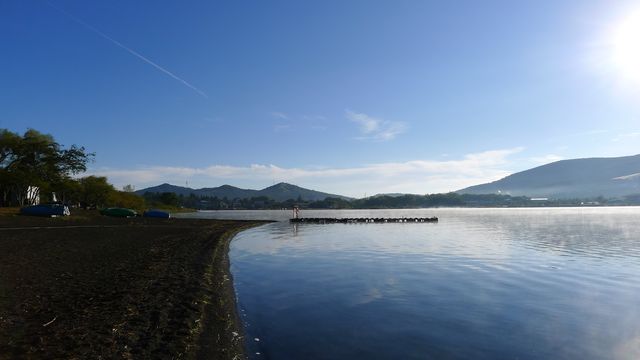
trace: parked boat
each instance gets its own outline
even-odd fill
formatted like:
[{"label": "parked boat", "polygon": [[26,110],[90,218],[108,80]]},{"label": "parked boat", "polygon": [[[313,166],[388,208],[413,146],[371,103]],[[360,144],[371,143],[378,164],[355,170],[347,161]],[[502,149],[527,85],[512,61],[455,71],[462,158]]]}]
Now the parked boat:
[{"label": "parked boat", "polygon": [[148,210],[143,213],[143,217],[169,219],[170,217],[170,213],[165,211],[159,210]]},{"label": "parked boat", "polygon": [[114,217],[133,217],[137,216],[137,212],[135,210],[124,208],[119,208],[113,207],[115,208],[105,208],[101,210],[100,211],[101,216],[102,215]]},{"label": "parked boat", "polygon": [[59,216],[69,216],[70,214],[69,208],[67,206],[60,204],[40,204],[38,205],[28,206],[20,209],[20,213],[24,215],[35,216],[46,216],[50,217]]}]

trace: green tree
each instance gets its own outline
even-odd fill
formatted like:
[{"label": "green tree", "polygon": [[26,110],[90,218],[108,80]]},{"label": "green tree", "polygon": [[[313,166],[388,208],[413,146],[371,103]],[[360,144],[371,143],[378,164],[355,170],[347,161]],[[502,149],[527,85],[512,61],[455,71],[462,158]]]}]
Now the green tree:
[{"label": "green tree", "polygon": [[131,193],[135,192],[135,187],[133,186],[134,185],[128,184],[124,186],[122,191]]},{"label": "green tree", "polygon": [[112,185],[108,183],[106,177],[90,176],[81,178],[79,181],[80,185],[80,203],[84,208],[101,207],[106,206],[113,193],[117,190]]},{"label": "green tree", "polygon": [[61,183],[72,176],[86,171],[86,164],[93,158],[94,154],[86,152],[85,148],[74,145],[66,148],[56,142],[51,135],[41,133],[36,130],[29,129],[21,136],[6,129],[0,129],[0,187],[2,191],[2,199],[4,204],[8,203],[10,194],[14,195],[20,205],[33,202],[35,198],[39,196],[39,189],[45,187],[53,191],[53,185]]},{"label": "green tree", "polygon": [[2,204],[5,205],[9,203],[9,198],[12,188],[17,180],[17,177],[15,173],[11,171],[14,164],[17,158],[17,150],[21,141],[20,136],[5,129],[0,129],[0,189],[2,193]]},{"label": "green tree", "polygon": [[78,204],[81,202],[82,190],[82,186],[79,180],[70,178],[66,178],[56,183],[52,186],[55,191],[59,201],[66,204]]},{"label": "green tree", "polygon": [[159,200],[161,204],[170,206],[174,207],[178,207],[179,205],[179,200],[178,196],[174,193],[170,192],[164,192],[160,194],[159,199]]},{"label": "green tree", "polygon": [[146,208],[145,199],[137,194],[131,192],[121,191],[114,191],[108,194],[107,202],[108,206],[120,207],[134,209],[140,211]]}]

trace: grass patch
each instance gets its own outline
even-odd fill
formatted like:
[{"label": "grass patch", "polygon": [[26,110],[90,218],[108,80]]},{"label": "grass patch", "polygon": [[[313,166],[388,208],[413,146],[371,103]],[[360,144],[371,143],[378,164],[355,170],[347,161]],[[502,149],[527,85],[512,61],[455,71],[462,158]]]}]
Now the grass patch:
[{"label": "grass patch", "polygon": [[0,207],[0,216],[14,216],[19,215],[19,212],[20,208],[18,207]]}]

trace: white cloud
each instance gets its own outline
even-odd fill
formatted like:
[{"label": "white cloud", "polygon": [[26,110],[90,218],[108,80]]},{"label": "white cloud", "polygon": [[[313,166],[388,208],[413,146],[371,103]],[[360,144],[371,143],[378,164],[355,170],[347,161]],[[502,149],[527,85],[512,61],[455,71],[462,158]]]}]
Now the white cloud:
[{"label": "white cloud", "polygon": [[238,166],[216,165],[201,168],[181,167],[155,166],[129,170],[123,169],[94,169],[91,174],[107,176],[114,185],[135,184],[137,189],[165,182],[182,185],[187,179],[193,187],[215,186],[225,183],[258,188],[270,185],[274,180],[288,182],[322,191],[358,197],[368,194],[394,192],[419,193],[418,194],[452,191],[469,186],[499,179],[512,173],[506,169],[510,163],[507,157],[524,149],[514,148],[512,149],[495,150],[469,154],[459,159],[451,160],[418,160],[369,164],[356,167],[344,168],[286,168],[271,164],[253,164],[249,166]]},{"label": "white cloud", "polygon": [[370,134],[377,131],[379,127],[382,120],[371,117],[365,114],[357,113],[353,112],[349,110],[346,110],[346,115],[348,119],[359,124],[361,128],[361,132],[365,134]]},{"label": "white cloud", "polygon": [[347,119],[358,124],[360,127],[360,131],[362,135],[359,139],[363,139],[383,141],[388,141],[393,139],[398,135],[406,131],[407,127],[404,122],[390,121],[373,117],[363,113],[357,113],[347,109],[345,112]]}]

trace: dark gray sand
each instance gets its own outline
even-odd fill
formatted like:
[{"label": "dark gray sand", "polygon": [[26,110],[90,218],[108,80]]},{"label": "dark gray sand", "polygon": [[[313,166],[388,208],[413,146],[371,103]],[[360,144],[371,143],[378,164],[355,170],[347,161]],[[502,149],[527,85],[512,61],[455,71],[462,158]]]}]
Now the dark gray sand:
[{"label": "dark gray sand", "polygon": [[88,211],[69,218],[36,218],[17,216],[0,216],[0,358],[113,358],[136,359],[140,358],[243,359],[240,323],[237,318],[232,280],[229,273],[228,250],[229,241],[235,233],[262,222],[171,219],[121,219],[100,217]]}]

